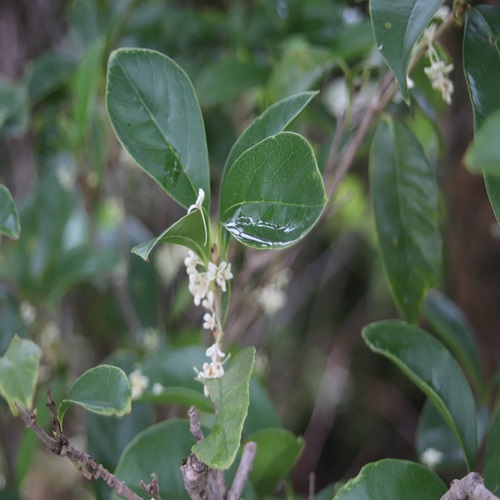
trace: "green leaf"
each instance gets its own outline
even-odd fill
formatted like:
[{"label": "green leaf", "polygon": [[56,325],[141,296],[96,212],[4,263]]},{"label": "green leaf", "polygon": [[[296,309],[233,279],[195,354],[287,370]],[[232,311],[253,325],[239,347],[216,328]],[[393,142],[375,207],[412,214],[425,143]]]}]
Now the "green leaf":
[{"label": "green leaf", "polygon": [[[463,52],[464,70],[474,115],[474,128],[476,132],[480,129],[487,117],[500,109],[500,95],[496,82],[500,81],[500,8],[492,6],[484,5],[472,8],[467,11],[464,35]],[[489,198],[497,220],[500,224],[500,177],[485,175],[485,181]]]},{"label": "green leaf", "polygon": [[[186,215],[163,232],[158,237],[136,246],[131,251],[141,257],[147,262],[149,259],[149,255],[156,245],[160,243],[169,243],[182,245],[190,249],[207,263],[210,261],[210,246],[208,240],[205,244],[205,228],[202,215],[198,209]],[[206,213],[203,215],[208,223],[208,217]]]},{"label": "green leaf", "polygon": [[248,60],[242,61],[238,59],[231,58],[227,58],[208,65],[203,69],[196,82],[196,89],[201,105],[214,105],[228,102],[234,99],[247,90],[251,88],[265,84],[269,74],[269,70],[253,60]]},{"label": "green leaf", "polygon": [[500,439],[500,410],[497,410],[489,431],[485,459],[485,464],[483,476],[486,486],[493,494],[498,496],[500,493],[500,449],[499,445]]},{"label": "green leaf", "polygon": [[12,239],[18,239],[20,234],[20,225],[19,216],[15,206],[14,201],[9,190],[4,185],[0,184],[0,234],[4,234]]},{"label": "green leaf", "polygon": [[[124,450],[114,474],[121,480],[125,480],[129,488],[145,499],[151,498],[138,486],[141,479],[148,484],[151,479],[151,475],[155,474],[159,482],[162,498],[175,499],[190,499],[184,487],[180,469],[182,457],[188,457],[194,439],[189,430],[189,425],[187,421],[172,419],[147,428],[137,435]],[[113,500],[121,498],[113,491]]]},{"label": "green leaf", "polygon": [[115,415],[120,416],[131,412],[131,387],[126,374],[119,367],[108,365],[101,365],[90,369],[83,373],[72,385],[67,396],[60,404],[58,408],[58,418],[61,423],[66,410],[73,404],[80,406],[91,412],[103,415]]},{"label": "green leaf", "polygon": [[19,412],[15,404],[19,404],[28,410],[32,410],[32,404],[38,377],[39,364],[42,353],[41,349],[34,343],[28,340],[22,339],[16,334],[12,339],[5,353],[0,359],[0,393],[7,401],[14,416],[18,416]]},{"label": "green leaf", "polygon": [[0,136],[15,137],[21,136],[25,131],[28,125],[29,117],[29,101],[27,89],[23,84],[10,84],[0,79]]},{"label": "green leaf", "polygon": [[302,438],[296,436],[286,429],[276,428],[278,429],[263,429],[251,435],[245,442],[251,441],[257,443],[257,450],[250,475],[251,480],[259,497],[263,498],[266,494],[271,492],[276,485],[291,469],[297,460],[304,446],[304,442]]},{"label": "green leaf", "polygon": [[266,428],[279,427],[282,425],[276,410],[266,389],[253,377],[250,380],[250,403],[247,417],[244,424],[244,432],[247,434],[251,434]]},{"label": "green leaf", "polygon": [[462,312],[457,305],[440,292],[436,290],[431,290],[428,294],[424,303],[423,310],[423,315],[433,328],[436,334],[451,352],[461,365],[471,377],[477,390],[481,390],[484,386],[484,381],[481,366],[479,352],[474,334],[471,327]]},{"label": "green leaf", "polygon": [[429,334],[415,326],[399,321],[391,320],[374,323],[364,328],[362,334],[364,340],[371,350],[384,356],[392,361],[429,397],[452,430],[464,453],[467,466],[469,470],[473,470],[477,449],[477,442],[476,405],[470,388],[458,364],[442,344]]},{"label": "green leaf", "polygon": [[206,384],[212,400],[218,409],[214,425],[210,434],[202,441],[193,446],[192,451],[199,459],[213,469],[226,470],[232,465],[240,445],[243,424],[247,415],[249,402],[249,381],[255,358],[255,347],[249,347],[237,354],[232,361],[229,369],[222,378],[208,380]]},{"label": "green leaf", "polygon": [[395,303],[408,321],[414,323],[418,317],[422,302],[429,288],[438,283],[441,264],[441,237],[437,228],[439,193],[434,172],[427,160],[420,144],[411,131],[402,124],[389,120],[378,125],[373,141],[370,158],[371,168],[371,195],[379,246],[385,269]]},{"label": "green leaf", "polygon": [[395,2],[391,0],[370,0],[370,9],[373,31],[378,48],[390,68],[393,72],[406,102],[409,102],[409,94],[407,82],[407,74],[413,48],[418,39],[431,20],[434,15],[444,2],[444,0],[399,0]]},{"label": "green leaf", "polygon": [[393,459],[386,459],[365,465],[356,478],[349,480],[335,495],[334,500],[382,500],[400,500],[406,498],[417,500],[439,499],[448,490],[441,479],[426,467],[413,462]]},{"label": "green leaf", "polygon": [[249,246],[261,249],[270,248],[283,248],[291,245],[301,239],[314,225],[320,216],[327,201],[323,184],[311,146],[304,138],[294,133],[284,132],[265,139],[246,151],[236,160],[223,181],[221,191],[221,223],[237,240]]},{"label": "green leaf", "polygon": [[476,132],[474,138],[474,142],[468,149],[464,159],[466,165],[469,170],[474,173],[484,172],[485,174],[496,175],[500,175],[500,148],[498,144],[498,131],[500,128],[500,109],[488,117]]},{"label": "green leaf", "polygon": [[122,49],[111,53],[108,68],[107,101],[108,113],[117,136],[122,144],[145,172],[153,178],[169,195],[186,208],[195,202],[200,188],[206,193],[204,205],[208,213],[210,193],[208,157],[205,134],[200,109],[192,85],[184,71],[169,58],[155,51],[140,49]]},{"label": "green leaf", "polygon": [[226,161],[223,174],[223,178],[239,156],[245,151],[252,147],[261,141],[284,130],[295,117],[299,114],[318,92],[304,92],[290,96],[274,104],[268,108],[251,123],[239,137],[231,149]]}]

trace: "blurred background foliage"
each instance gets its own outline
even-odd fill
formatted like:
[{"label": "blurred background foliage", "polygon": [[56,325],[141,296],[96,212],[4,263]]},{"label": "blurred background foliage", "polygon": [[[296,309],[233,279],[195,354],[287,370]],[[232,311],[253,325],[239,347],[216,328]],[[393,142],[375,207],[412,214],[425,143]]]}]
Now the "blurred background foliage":
[{"label": "blurred background foliage", "polygon": [[[111,470],[115,468],[122,449],[138,432],[157,420],[186,415],[182,402],[201,396],[201,386],[193,381],[192,365],[201,364],[205,339],[188,291],[181,247],[163,246],[146,263],[129,253],[131,247],[163,231],[184,212],[150,179],[145,177],[117,143],[105,113],[104,96],[106,65],[110,51],[121,46],[151,48],[167,54],[187,72],[198,94],[206,125],[214,198],[229,148],[251,119],[277,100],[300,91],[315,89],[322,91],[291,126],[313,142],[320,169],[332,164],[331,151],[337,125],[344,115],[354,127],[385,67],[375,47],[365,1],[319,0],[201,0],[195,1],[137,0],[5,1],[0,4],[0,181],[10,188],[20,212],[22,232],[19,241],[2,240],[0,251],[0,355],[15,333],[34,340],[44,349],[43,376],[37,404],[40,422],[48,423],[43,388],[52,387],[56,397],[79,373],[105,360],[131,372],[139,363],[151,381],[183,389],[166,404],[135,403],[132,414],[118,421],[71,411],[64,421],[68,434]],[[415,430],[424,398],[394,367],[370,353],[361,341],[360,329],[374,319],[396,316],[374,244],[374,233],[367,191],[367,146],[362,147],[352,171],[343,180],[324,219],[297,248],[279,252],[247,250],[235,244],[229,252],[236,278],[225,335],[235,345],[256,345],[258,354],[246,434],[279,424],[305,438],[306,446],[289,479],[297,492],[306,492],[309,472],[315,471],[317,488],[356,475],[363,464],[386,456],[415,459]],[[447,254],[445,284],[473,319],[480,315],[473,303],[467,308],[462,255],[457,249],[466,233],[454,189],[469,183],[474,194],[480,190],[470,178],[455,180],[453,166],[459,153],[445,150],[444,142],[471,113],[464,103],[464,83],[458,80],[456,102],[447,117],[436,120],[441,106],[430,88],[414,92],[420,108],[394,104],[420,139],[429,157],[439,160],[438,176],[447,187],[443,196],[443,229],[451,251]],[[81,482],[63,461],[38,448],[36,438],[13,420],[4,401],[0,401],[0,498],[110,498],[106,487]],[[493,220],[487,213],[481,226],[486,235]],[[478,321],[487,349],[490,330]],[[498,257],[498,244],[483,250]],[[453,55],[458,50],[451,35],[448,44]],[[470,131],[460,131],[464,149]],[[446,222],[458,214],[461,226]],[[490,353],[492,364],[498,348]]]}]

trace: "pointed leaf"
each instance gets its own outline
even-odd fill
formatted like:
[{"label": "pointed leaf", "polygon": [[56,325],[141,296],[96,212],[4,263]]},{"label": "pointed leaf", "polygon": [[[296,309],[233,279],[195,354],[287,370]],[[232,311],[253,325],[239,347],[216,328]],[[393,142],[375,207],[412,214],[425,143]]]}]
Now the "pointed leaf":
[{"label": "pointed leaf", "polygon": [[[167,229],[161,234],[158,237],[136,246],[131,251],[147,261],[149,260],[149,255],[156,245],[160,243],[168,243],[182,245],[190,249],[207,263],[210,259],[210,254],[209,243],[205,241],[205,228],[202,216],[200,210],[195,210],[182,218]],[[206,213],[204,213],[205,221],[209,221]]]},{"label": "pointed leaf", "polygon": [[489,115],[479,129],[475,131],[474,141],[468,149],[464,158],[467,168],[472,172],[476,173],[481,172],[492,175],[500,176],[500,148],[498,144],[498,131],[500,128],[500,109]]},{"label": "pointed leaf", "polygon": [[208,210],[210,195],[208,157],[204,127],[198,102],[191,83],[183,70],[172,60],[158,52],[142,49],[122,49],[111,53],[108,68],[107,107],[109,116],[119,140],[144,171],[154,179],[169,195],[186,208],[195,202],[200,188],[205,191],[204,207]]},{"label": "pointed leaf", "polygon": [[0,234],[4,234],[10,238],[14,239],[18,239],[20,234],[20,225],[19,216],[15,206],[14,201],[9,190],[4,185],[0,184]]},{"label": "pointed leaf", "polygon": [[373,141],[370,158],[371,168],[371,195],[380,251],[394,300],[404,317],[410,322],[416,322],[424,298],[429,288],[437,284],[439,279],[441,259],[441,237],[437,228],[438,208],[438,188],[434,172],[428,162],[420,144],[411,131],[404,125],[389,120],[378,125]]},{"label": "pointed leaf", "polygon": [[274,104],[268,108],[251,123],[240,136],[232,147],[225,164],[223,175],[224,178],[235,161],[243,152],[265,139],[283,131],[294,118],[299,114],[318,92],[315,91],[311,92],[303,92],[286,98]]},{"label": "pointed leaf", "polygon": [[[474,115],[474,128],[476,133],[488,116],[500,109],[500,95],[496,82],[500,81],[500,8],[492,6],[484,5],[468,9],[465,26],[463,52],[464,70]],[[485,175],[485,181],[489,198],[497,220],[500,224],[500,177]]]},{"label": "pointed leaf", "polygon": [[102,415],[115,415],[120,416],[131,412],[131,387],[126,374],[119,367],[108,365],[101,365],[90,369],[83,373],[72,385],[66,398],[60,404],[58,408],[58,418],[61,423],[65,412],[73,403],[84,408],[89,411]]},{"label": "pointed leaf", "polygon": [[14,404],[19,404],[28,410],[31,410],[38,377],[39,364],[42,353],[41,349],[34,343],[28,340],[20,339],[17,333],[12,339],[4,355],[0,359],[0,394],[6,399],[13,414],[16,416],[20,413]]},{"label": "pointed leaf", "polygon": [[321,214],[326,202],[324,187],[311,146],[304,138],[294,133],[284,132],[265,139],[246,151],[236,160],[223,181],[221,191],[221,222],[230,233],[239,241],[249,246],[261,249],[270,248],[283,248],[291,245],[303,237],[314,225]]},{"label": "pointed leaf", "polygon": [[211,398],[218,410],[212,431],[204,440],[193,446],[192,451],[199,459],[213,469],[225,470],[229,468],[233,462],[240,446],[241,436],[244,421],[248,412],[249,398],[249,381],[255,358],[255,347],[249,347],[237,354],[231,362],[231,366],[222,378],[209,380],[206,384]]},{"label": "pointed leaf", "polygon": [[263,429],[251,435],[245,442],[253,441],[257,444],[257,451],[250,474],[250,478],[256,491],[260,498],[271,492],[278,482],[286,476],[297,460],[304,446],[304,442],[302,438],[296,436],[286,429],[277,428],[275,429]]},{"label": "pointed leaf", "polygon": [[480,390],[484,387],[484,383],[480,360],[479,352],[475,337],[471,327],[464,315],[457,305],[440,292],[436,290],[431,290],[428,294],[424,303],[423,310],[424,316],[430,324],[438,337],[448,348],[466,371],[471,377],[474,382],[476,389]]},{"label": "pointed leaf", "polygon": [[374,323],[364,328],[362,334],[365,342],[371,350],[384,356],[392,361],[429,397],[452,430],[464,453],[467,466],[469,470],[473,470],[477,449],[476,413],[475,403],[471,390],[458,364],[442,344],[429,334],[415,326],[399,321],[391,320]]},{"label": "pointed leaf", "polygon": [[485,466],[483,476],[486,486],[493,494],[498,496],[500,493],[500,448],[499,444],[500,440],[500,410],[497,410],[496,414],[493,420],[489,431],[485,459]]},{"label": "pointed leaf", "polygon": [[413,48],[418,39],[431,20],[434,15],[444,2],[444,0],[399,0],[395,2],[391,0],[370,0],[370,9],[373,31],[377,45],[382,55],[394,74],[406,102],[409,102],[409,94],[407,82],[407,74]]},{"label": "pointed leaf", "polygon": [[[190,499],[184,487],[180,469],[182,458],[188,456],[194,439],[189,430],[189,425],[187,421],[172,419],[152,426],[141,432],[130,442],[123,452],[114,473],[121,481],[125,480],[128,487],[144,499],[151,498],[138,486],[141,480],[148,484],[150,480],[153,473],[158,478],[162,499]],[[121,498],[117,493],[113,492],[112,500],[117,500]]]},{"label": "pointed leaf", "polygon": [[333,499],[338,500],[391,500],[400,500],[406,498],[417,500],[439,499],[448,490],[439,477],[426,467],[413,462],[391,459],[386,459],[365,465],[356,478],[352,479],[340,489]]}]

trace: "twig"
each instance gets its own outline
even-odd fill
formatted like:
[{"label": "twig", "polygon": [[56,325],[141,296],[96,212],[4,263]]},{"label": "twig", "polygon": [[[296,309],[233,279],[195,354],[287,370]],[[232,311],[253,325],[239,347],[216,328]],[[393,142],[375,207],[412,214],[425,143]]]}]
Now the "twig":
[{"label": "twig", "polygon": [[315,492],[315,481],[316,477],[314,472],[311,472],[309,475],[309,483],[308,496],[308,500],[314,500]]},{"label": "twig", "polygon": [[188,411],[188,415],[190,424],[190,431],[195,438],[197,443],[203,441],[204,437],[199,420],[196,408],[193,406],[191,406]]},{"label": "twig", "polygon": [[62,430],[58,420],[54,402],[50,390],[47,391],[48,401],[47,405],[51,414],[52,420],[53,434],[55,438],[50,437],[36,422],[36,411],[30,412],[20,405],[16,403],[20,416],[27,428],[31,429],[45,446],[55,454],[69,459],[87,480],[95,481],[100,478],[104,480],[110,488],[114,489],[119,496],[128,500],[141,500],[143,499],[126,486],[125,483],[120,481],[104,467],[93,459],[90,455],[75,448],[71,445]]},{"label": "twig", "polygon": [[232,485],[227,497],[227,500],[239,500],[243,491],[244,486],[247,481],[249,473],[252,470],[253,462],[257,449],[256,443],[252,442],[248,442],[244,447],[241,459]]},{"label": "twig", "polygon": [[161,498],[159,492],[159,485],[158,481],[155,477],[150,483],[146,485],[142,479],[139,484],[142,489],[150,496],[151,496],[152,500],[161,500]]},{"label": "twig", "polygon": [[500,500],[500,499],[491,492],[485,487],[483,479],[480,474],[476,472],[472,472],[460,480],[456,480],[452,481],[450,488],[446,494],[441,497],[441,500]]}]

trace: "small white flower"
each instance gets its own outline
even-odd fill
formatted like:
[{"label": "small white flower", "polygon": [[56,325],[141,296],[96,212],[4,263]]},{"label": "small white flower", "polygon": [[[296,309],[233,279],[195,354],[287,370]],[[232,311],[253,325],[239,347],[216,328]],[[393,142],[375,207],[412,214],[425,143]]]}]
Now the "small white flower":
[{"label": "small white flower", "polygon": [[206,297],[207,298],[202,301],[202,306],[206,309],[212,311],[213,311],[214,301],[214,292],[210,289],[207,293]]},{"label": "small white flower", "polygon": [[447,6],[441,6],[434,15],[433,17],[434,19],[443,21],[449,16],[450,12],[450,8]]},{"label": "small white flower", "polygon": [[212,361],[211,363],[205,362],[203,365],[203,371],[198,373],[197,378],[201,380],[205,380],[209,379],[220,378],[224,375],[224,369],[222,363],[219,361]]},{"label": "small white flower", "polygon": [[217,343],[214,343],[213,345],[206,350],[206,356],[211,358],[212,362],[216,362],[222,359],[226,356],[220,349]]},{"label": "small white flower", "polygon": [[187,214],[189,214],[197,210],[199,210],[202,217],[205,233],[205,240],[204,245],[208,244],[207,243],[208,237],[208,233],[207,222],[206,224],[203,208],[203,202],[205,197],[205,193],[203,189],[199,189],[198,197],[195,203],[191,205],[188,209]]},{"label": "small white flower", "polygon": [[202,264],[202,262],[198,256],[191,250],[189,250],[187,255],[185,259],[184,258],[184,263],[187,269],[187,273],[190,274],[196,272],[196,268],[197,266]]},{"label": "small white flower", "polygon": [[218,269],[216,279],[217,283],[225,293],[226,290],[226,281],[227,281],[233,278],[233,274],[231,272],[231,264],[224,261],[220,263]]},{"label": "small white flower", "polygon": [[149,379],[147,376],[143,375],[140,369],[137,369],[129,374],[129,379],[132,389],[132,400],[140,398],[149,385]]},{"label": "small white flower", "polygon": [[206,296],[209,290],[209,281],[207,278],[206,274],[198,273],[194,274],[189,274],[189,292],[193,295],[194,299],[194,305],[199,306],[201,302]]},{"label": "small white flower", "polygon": [[157,382],[157,383],[154,384],[152,388],[152,392],[156,395],[158,395],[162,393],[164,389],[163,385],[162,384]]},{"label": "small white flower", "polygon": [[431,447],[423,452],[420,457],[420,461],[425,465],[431,469],[433,469],[443,461],[444,455],[442,452]]},{"label": "small white flower", "polygon": [[203,324],[203,328],[204,328],[211,331],[215,329],[217,324],[215,316],[215,314],[206,313],[203,317],[204,322]]},{"label": "small white flower", "polygon": [[22,301],[20,308],[20,316],[23,322],[26,326],[30,326],[36,320],[37,312],[35,306],[28,301]]},{"label": "small white flower", "polygon": [[454,89],[453,82],[448,77],[448,75],[454,68],[453,64],[447,64],[442,60],[431,57],[431,66],[424,68],[424,71],[430,80],[433,88],[441,92],[443,100],[449,104],[451,104],[451,97]]}]

